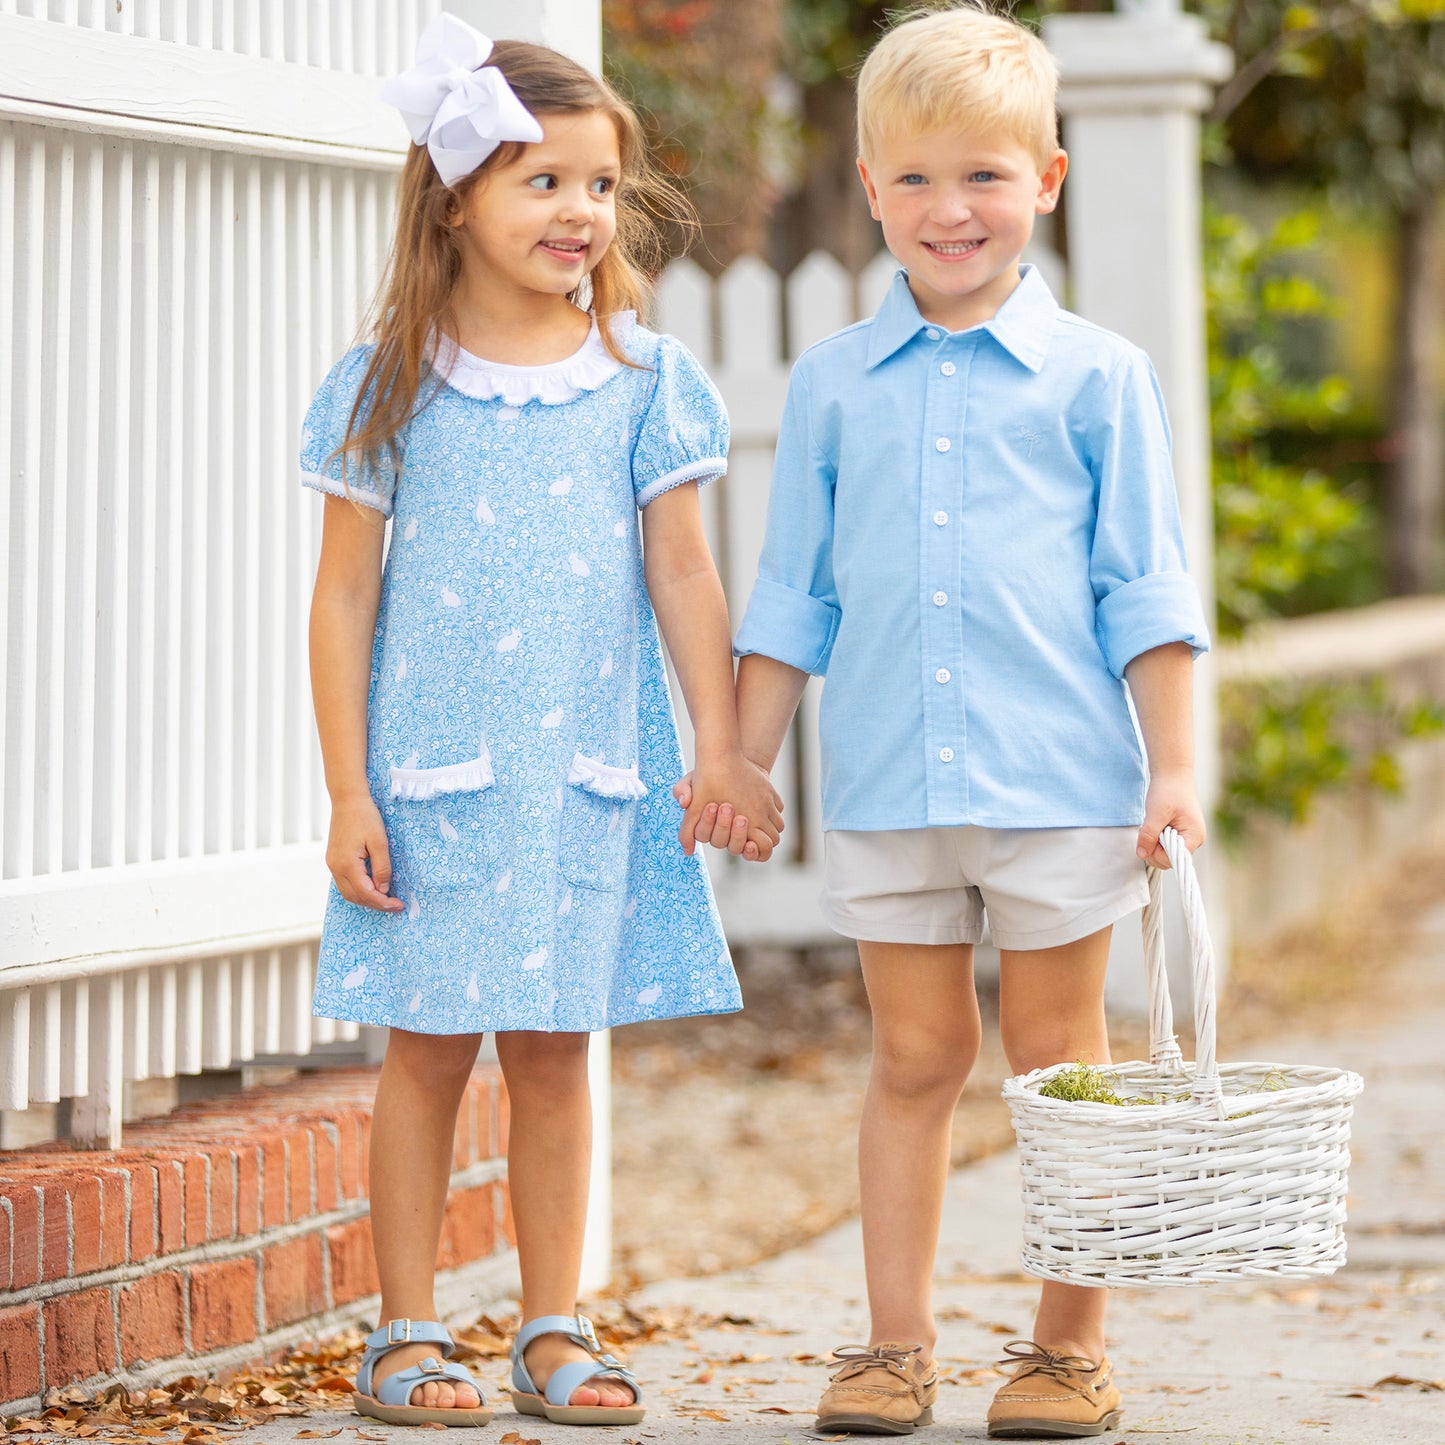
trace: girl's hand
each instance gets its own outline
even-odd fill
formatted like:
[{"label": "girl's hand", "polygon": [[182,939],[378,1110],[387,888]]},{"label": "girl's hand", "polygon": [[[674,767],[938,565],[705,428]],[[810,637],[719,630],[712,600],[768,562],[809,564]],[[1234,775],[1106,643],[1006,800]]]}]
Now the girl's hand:
[{"label": "girl's hand", "polygon": [[388,842],[380,813],[370,795],[366,794],[333,802],[326,856],[327,865],[341,894],[348,902],[382,911],[396,912],[405,907],[401,899],[389,896],[391,873]]},{"label": "girl's hand", "polygon": [[1173,826],[1192,855],[1206,839],[1206,824],[1195,786],[1192,768],[1152,774],[1146,797],[1146,817],[1138,835],[1137,854],[1150,865],[1163,869],[1170,867],[1167,855],[1158,840],[1163,827]]},{"label": "girl's hand", "polygon": [[[687,774],[673,789],[673,795],[686,811],[678,839],[685,853],[691,856],[697,843],[709,844],[751,861],[768,861],[783,829],[783,800],[772,786],[766,771],[739,753],[722,764],[706,765]],[[707,797],[726,801],[699,802]]]}]

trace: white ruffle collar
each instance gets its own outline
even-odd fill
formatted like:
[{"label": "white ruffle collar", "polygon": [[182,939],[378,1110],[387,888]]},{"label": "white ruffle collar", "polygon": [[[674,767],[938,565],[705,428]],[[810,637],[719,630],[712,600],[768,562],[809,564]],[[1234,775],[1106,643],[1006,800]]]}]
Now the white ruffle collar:
[{"label": "white ruffle collar", "polygon": [[[472,354],[445,337],[438,341],[433,365],[448,385],[465,395],[482,400],[498,399],[507,405],[520,407],[534,400],[548,406],[572,402],[580,393],[597,389],[623,369],[623,365],[606,350],[595,316],[590,330],[581,347],[571,355],[556,362],[528,366],[499,363]],[[636,325],[635,313],[629,311],[614,315],[611,322],[613,337],[621,343]]]}]

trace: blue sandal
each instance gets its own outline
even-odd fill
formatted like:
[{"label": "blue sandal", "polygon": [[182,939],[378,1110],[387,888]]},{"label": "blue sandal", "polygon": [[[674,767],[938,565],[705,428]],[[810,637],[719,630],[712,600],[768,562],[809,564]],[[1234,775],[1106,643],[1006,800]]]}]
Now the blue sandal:
[{"label": "blue sandal", "polygon": [[[603,1352],[590,1320],[584,1316],[542,1316],[521,1326],[511,1353],[511,1398],[516,1411],[558,1423],[583,1425],[634,1424],[642,1420],[646,1413],[637,1379],[613,1356]],[[524,1362],[524,1351],[539,1336],[556,1333],[563,1335],[591,1353],[593,1360],[564,1363],[550,1376],[544,1393],[539,1392]],[[593,1380],[616,1380],[633,1392],[633,1404],[626,1406],[573,1406],[567,1403],[579,1387]]]},{"label": "blue sandal", "polygon": [[[364,1355],[357,1374],[353,1405],[360,1415],[399,1425],[437,1424],[458,1427],[486,1425],[493,1419],[480,1386],[465,1366],[447,1362],[456,1350],[446,1327],[434,1321],[391,1320],[366,1338]],[[470,1385],[477,1393],[482,1406],[471,1408],[410,1405],[409,1398],[418,1385],[445,1380]],[[392,1350],[411,1343],[437,1343],[440,1357],[429,1356],[390,1375],[373,1391],[373,1370],[377,1362]]]}]

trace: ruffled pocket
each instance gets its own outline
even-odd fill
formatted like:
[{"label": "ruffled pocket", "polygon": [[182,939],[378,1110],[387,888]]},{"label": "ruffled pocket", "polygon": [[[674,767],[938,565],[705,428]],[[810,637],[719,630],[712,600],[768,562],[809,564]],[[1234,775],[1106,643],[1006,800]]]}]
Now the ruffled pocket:
[{"label": "ruffled pocket", "polygon": [[626,768],[578,753],[569,768],[560,826],[559,867],[565,878],[574,885],[601,891],[617,891],[626,887],[637,804],[649,791],[639,778],[637,764]]},{"label": "ruffled pocket", "polygon": [[388,807],[397,882],[407,889],[479,886],[488,873],[487,860],[489,845],[496,833],[495,800],[491,795],[495,782],[489,751],[483,743],[477,757],[436,767],[420,767],[418,757],[409,758],[402,766],[390,768],[390,802]]}]

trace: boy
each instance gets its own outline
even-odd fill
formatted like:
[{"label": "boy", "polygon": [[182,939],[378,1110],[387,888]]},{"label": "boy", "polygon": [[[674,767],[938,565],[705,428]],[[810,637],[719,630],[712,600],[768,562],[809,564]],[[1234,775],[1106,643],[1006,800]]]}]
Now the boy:
[{"label": "boy", "polygon": [[[888,247],[903,267],[876,316],[812,347],[796,362],[782,425],[759,578],[737,638],[739,707],[745,750],[770,769],[809,674],[827,675],[822,704],[826,919],[858,943],[873,1019],[875,1053],[860,1131],[861,1204],[872,1335],[868,1348],[848,1347],[819,1407],[819,1430],[904,1434],[929,1421],[936,1392],[931,1284],[954,1106],[978,1051],[980,1027],[971,963],[985,912],[1001,955],[1000,1026],[1011,1069],[1108,1057],[1102,993],[1111,925],[1146,901],[1145,861],[1167,868],[1157,834],[1172,824],[1193,850],[1205,835],[1191,767],[1190,662],[1209,645],[1198,594],[1186,570],[1161,399],[1148,358],[1131,344],[1060,309],[1037,271],[1019,265],[1036,215],[1054,210],[1068,161],[1056,143],[1055,66],[1039,39],[1013,21],[969,7],[906,20],[879,42],[859,75],[859,172]],[[1121,1400],[1104,1353],[1104,1292],[1045,1282],[1031,1342],[1011,1348],[1013,1372],[988,1411],[990,1436],[1089,1436],[1117,1427]],[[742,849],[727,808],[705,814],[697,839]]]}]

